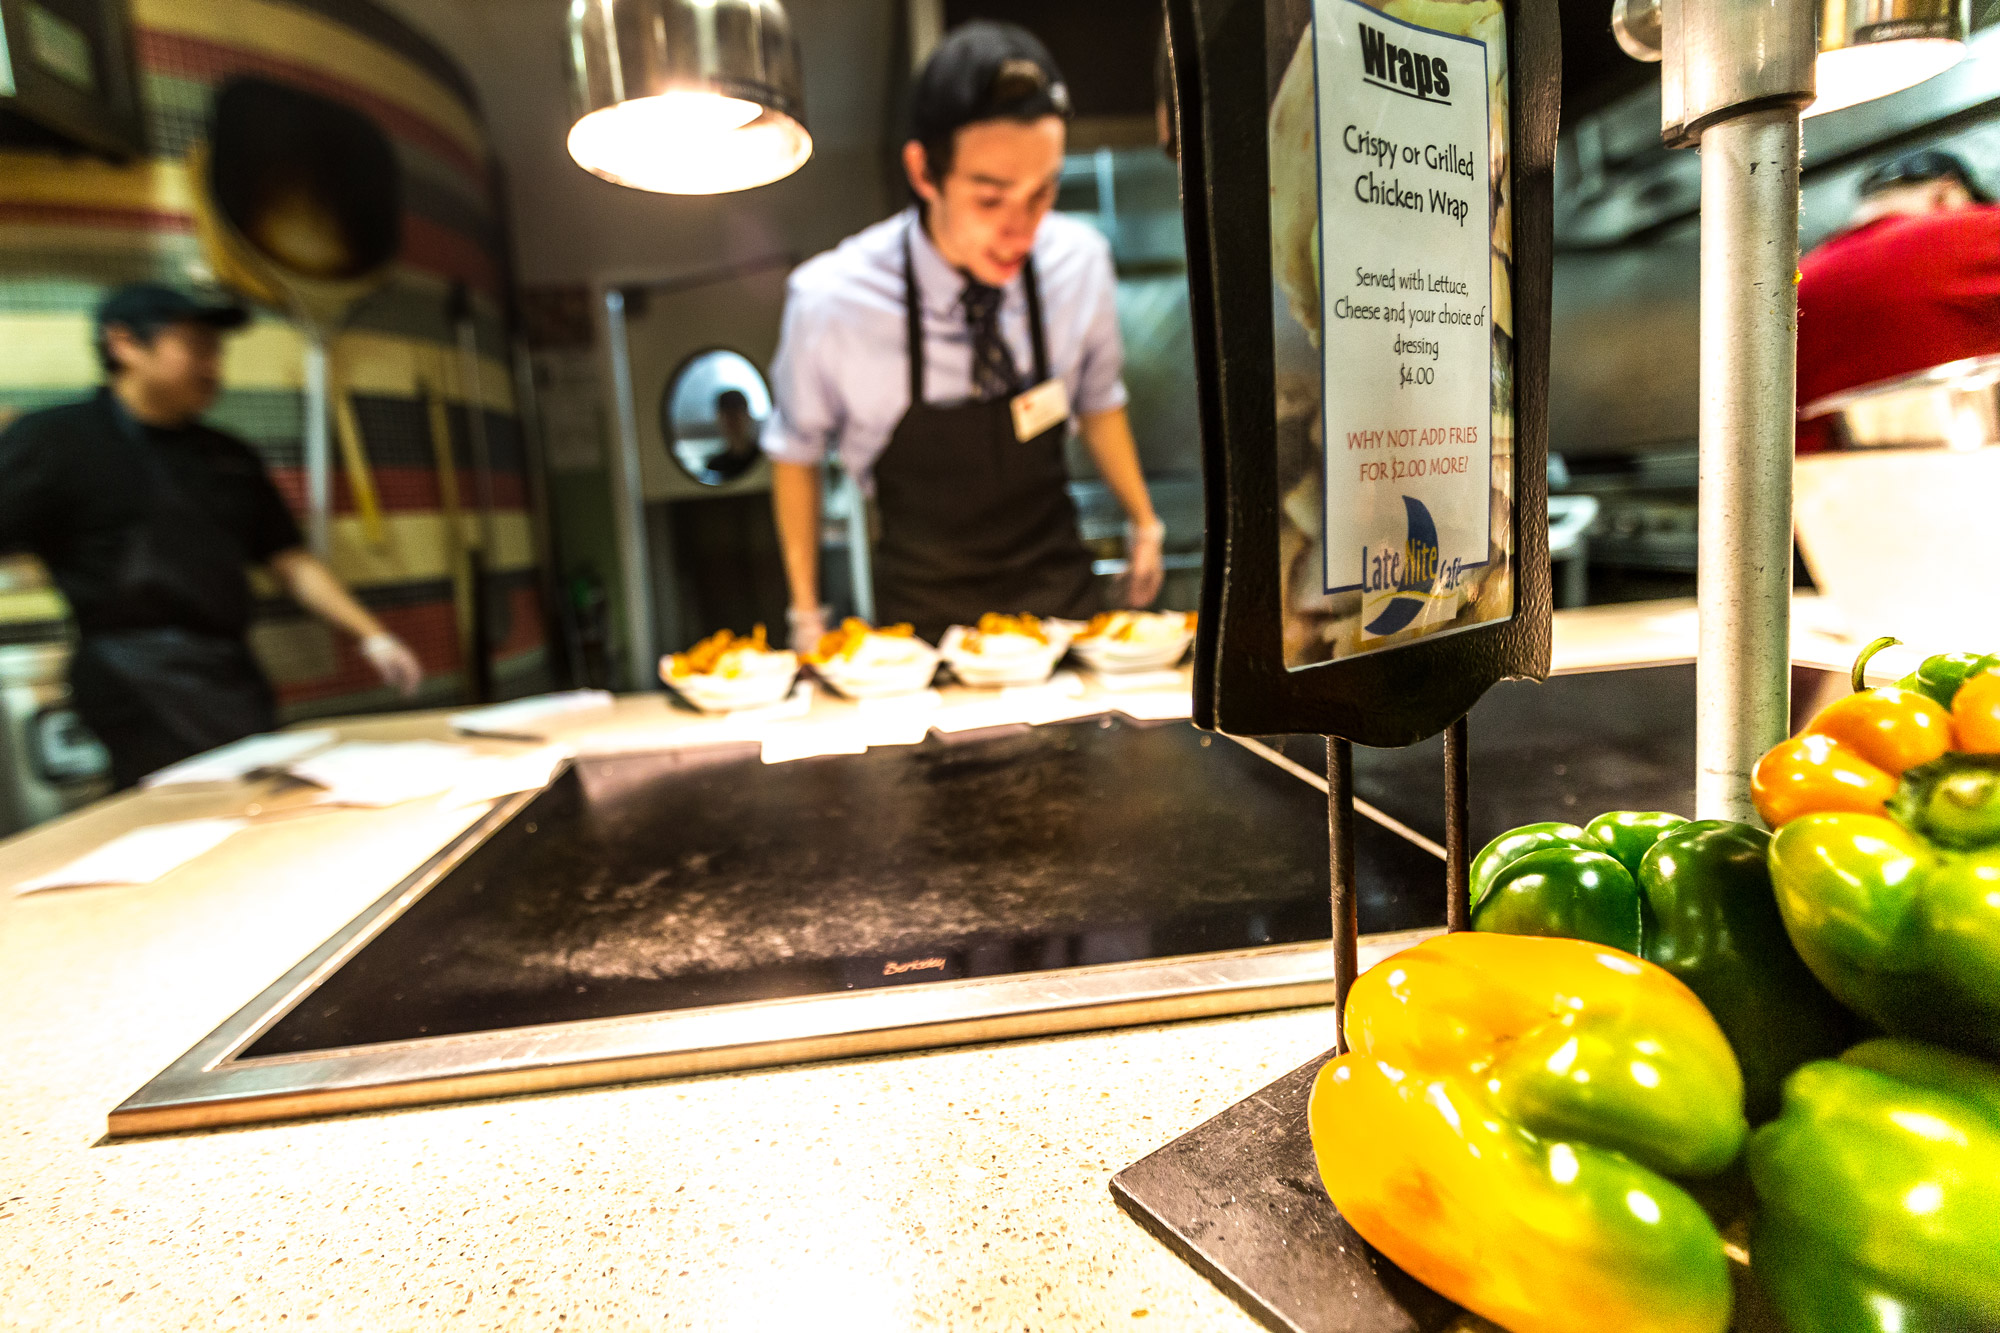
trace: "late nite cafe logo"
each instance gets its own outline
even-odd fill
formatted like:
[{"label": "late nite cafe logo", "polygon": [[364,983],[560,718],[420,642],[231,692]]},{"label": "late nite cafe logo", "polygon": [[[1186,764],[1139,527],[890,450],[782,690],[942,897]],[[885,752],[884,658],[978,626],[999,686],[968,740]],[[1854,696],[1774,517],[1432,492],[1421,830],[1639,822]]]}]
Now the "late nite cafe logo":
[{"label": "late nite cafe logo", "polygon": [[1447,63],[1443,58],[1414,52],[1388,41],[1383,33],[1363,23],[1358,24],[1365,82],[1421,100],[1449,106],[1450,85]]},{"label": "late nite cafe logo", "polygon": [[888,961],[884,963],[882,975],[888,977],[916,971],[943,970],[948,966],[944,957],[932,957],[911,960],[907,962]]}]

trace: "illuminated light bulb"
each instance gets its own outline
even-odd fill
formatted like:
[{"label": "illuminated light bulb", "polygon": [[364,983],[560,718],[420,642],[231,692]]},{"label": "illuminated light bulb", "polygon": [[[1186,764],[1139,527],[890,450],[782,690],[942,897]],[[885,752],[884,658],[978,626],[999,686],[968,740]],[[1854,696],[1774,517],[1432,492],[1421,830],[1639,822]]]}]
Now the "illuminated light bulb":
[{"label": "illuminated light bulb", "polygon": [[771,183],[797,171],[812,155],[812,139],[805,125],[797,44],[780,0],[572,0],[569,15],[569,52],[576,119],[567,138],[570,154],[581,167],[616,184],[653,192],[692,195],[739,191]]}]

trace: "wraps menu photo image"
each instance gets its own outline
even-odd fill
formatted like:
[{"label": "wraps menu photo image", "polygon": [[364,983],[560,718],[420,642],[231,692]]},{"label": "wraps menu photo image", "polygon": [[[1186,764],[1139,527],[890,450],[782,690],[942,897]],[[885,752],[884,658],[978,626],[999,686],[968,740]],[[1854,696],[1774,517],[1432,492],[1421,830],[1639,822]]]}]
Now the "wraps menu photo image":
[{"label": "wraps menu photo image", "polygon": [[1269,125],[1283,661],[1295,670],[1507,619],[1514,614],[1512,503],[1514,422],[1506,15],[1497,0],[1267,0],[1271,89]]}]

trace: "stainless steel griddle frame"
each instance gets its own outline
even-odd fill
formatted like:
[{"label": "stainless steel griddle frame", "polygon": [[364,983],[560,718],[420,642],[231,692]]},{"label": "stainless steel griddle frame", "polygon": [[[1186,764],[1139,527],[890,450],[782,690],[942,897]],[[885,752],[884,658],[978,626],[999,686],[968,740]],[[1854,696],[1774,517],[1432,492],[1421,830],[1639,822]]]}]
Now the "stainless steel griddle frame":
[{"label": "stainless steel griddle frame", "polygon": [[[109,1115],[108,1133],[120,1137],[520,1094],[1043,1035],[1333,1003],[1336,997],[1333,943],[1284,946],[588,1020],[252,1059],[242,1053],[533,800],[538,791],[504,799]],[[1425,930],[1362,937],[1359,963],[1364,967],[1435,932]],[[1252,740],[1239,743],[1324,792],[1325,780]],[[1441,856],[1438,845],[1357,802],[1362,813]]]}]

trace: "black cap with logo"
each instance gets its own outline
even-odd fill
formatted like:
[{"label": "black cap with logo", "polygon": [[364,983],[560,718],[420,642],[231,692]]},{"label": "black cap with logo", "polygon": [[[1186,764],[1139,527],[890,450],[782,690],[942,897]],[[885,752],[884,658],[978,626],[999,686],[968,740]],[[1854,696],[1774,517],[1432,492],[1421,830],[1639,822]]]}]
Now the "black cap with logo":
[{"label": "black cap with logo", "polygon": [[160,328],[179,323],[201,324],[224,331],[240,328],[248,321],[248,314],[242,307],[226,302],[205,302],[187,293],[156,283],[135,283],[118,287],[107,294],[98,307],[96,321],[100,337],[108,326],[120,326],[143,338],[148,338]]},{"label": "black cap with logo", "polygon": [[977,19],[951,30],[927,59],[915,82],[912,99],[910,137],[928,146],[948,140],[960,127],[991,120],[1033,121],[1051,114],[1068,120],[1072,110],[1070,93],[1048,49],[1031,32],[1012,24]]}]

